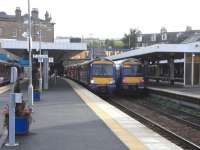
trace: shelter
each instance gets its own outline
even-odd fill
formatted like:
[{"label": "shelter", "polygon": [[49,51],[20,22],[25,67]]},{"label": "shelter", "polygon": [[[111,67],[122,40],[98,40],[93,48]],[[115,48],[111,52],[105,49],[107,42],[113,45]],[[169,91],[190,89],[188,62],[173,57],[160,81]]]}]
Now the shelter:
[{"label": "shelter", "polygon": [[[108,59],[113,60],[119,60],[129,58],[137,58],[141,60],[144,64],[145,79],[156,79],[157,81],[162,80],[166,80],[170,82],[172,84],[174,84],[174,81],[178,81],[182,82],[184,86],[200,86],[200,42],[194,42],[196,43],[182,44],[158,44],[147,47],[144,47],[126,52],[118,55],[107,57]],[[177,76],[176,78],[176,69],[181,69],[182,67],[182,74],[179,78],[179,80]],[[153,65],[155,73],[152,77],[148,74],[151,73],[151,69]],[[178,67],[179,68],[175,68],[177,63],[183,64]],[[161,71],[166,72],[168,72],[163,76]],[[166,62],[164,66],[164,63],[162,62]]]}]

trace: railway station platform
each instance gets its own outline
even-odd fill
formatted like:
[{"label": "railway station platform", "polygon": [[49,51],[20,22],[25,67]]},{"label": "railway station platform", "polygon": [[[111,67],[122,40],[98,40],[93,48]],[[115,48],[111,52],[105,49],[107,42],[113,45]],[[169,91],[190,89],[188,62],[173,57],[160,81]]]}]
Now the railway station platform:
[{"label": "railway station platform", "polygon": [[19,142],[19,146],[11,148],[3,146],[1,150],[36,150],[34,149],[43,150],[62,150],[66,149],[73,150],[122,150],[130,149],[137,150],[180,150],[182,149],[146,127],[137,121],[133,119],[121,111],[103,100],[80,85],[68,79],[59,79],[56,83],[50,82],[50,87],[48,91],[43,92],[41,101],[34,103],[33,123],[32,123],[29,134],[25,136],[17,136],[16,142]]},{"label": "railway station platform", "polygon": [[177,86],[161,85],[154,85],[156,84],[147,86],[147,88],[149,91],[149,93],[161,94],[161,95],[173,98],[182,100],[183,102],[195,104],[199,106],[200,109],[200,87],[189,87]]}]

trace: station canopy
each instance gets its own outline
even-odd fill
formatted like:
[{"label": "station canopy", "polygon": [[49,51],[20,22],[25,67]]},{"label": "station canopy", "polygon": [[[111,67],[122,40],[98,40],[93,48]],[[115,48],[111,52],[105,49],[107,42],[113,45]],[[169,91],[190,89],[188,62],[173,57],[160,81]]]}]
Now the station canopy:
[{"label": "station canopy", "polygon": [[146,47],[142,47],[137,49],[128,51],[121,54],[110,56],[105,58],[115,61],[113,60],[120,60],[133,57],[136,58],[142,58],[146,56],[153,57],[159,56],[160,57],[165,57],[168,55],[172,55],[176,57],[177,58],[183,58],[185,52],[186,53],[200,53],[200,42],[194,42],[196,43],[180,44],[158,44]]},{"label": "station canopy", "polygon": [[[87,48],[87,44],[85,43],[80,43],[60,42],[54,41],[56,42],[41,42],[41,48],[42,50],[46,50],[69,51],[73,51],[75,50],[79,51],[86,50]],[[4,49],[15,49],[13,50],[22,49],[27,49],[28,45],[27,46],[27,41],[23,41],[12,39],[0,39],[0,47]],[[38,49],[40,44],[39,41],[32,41],[32,49]]]}]

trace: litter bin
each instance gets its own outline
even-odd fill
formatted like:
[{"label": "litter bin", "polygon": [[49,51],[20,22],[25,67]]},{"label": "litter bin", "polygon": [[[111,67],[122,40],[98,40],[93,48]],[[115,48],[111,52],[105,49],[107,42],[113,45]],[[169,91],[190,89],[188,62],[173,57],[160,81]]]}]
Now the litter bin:
[{"label": "litter bin", "polygon": [[29,130],[29,121],[27,117],[16,117],[15,120],[15,131],[16,135],[21,135],[28,134]]},{"label": "litter bin", "polygon": [[40,101],[40,92],[38,91],[34,91],[33,96],[34,101]]}]

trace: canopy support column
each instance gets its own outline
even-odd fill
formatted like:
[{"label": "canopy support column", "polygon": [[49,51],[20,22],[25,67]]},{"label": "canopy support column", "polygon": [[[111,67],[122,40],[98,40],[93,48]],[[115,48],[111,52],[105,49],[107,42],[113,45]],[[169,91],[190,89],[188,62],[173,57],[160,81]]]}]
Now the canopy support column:
[{"label": "canopy support column", "polygon": [[174,85],[174,79],[175,81],[174,76],[174,58],[172,56],[168,59],[169,69],[169,77],[170,85]]}]

